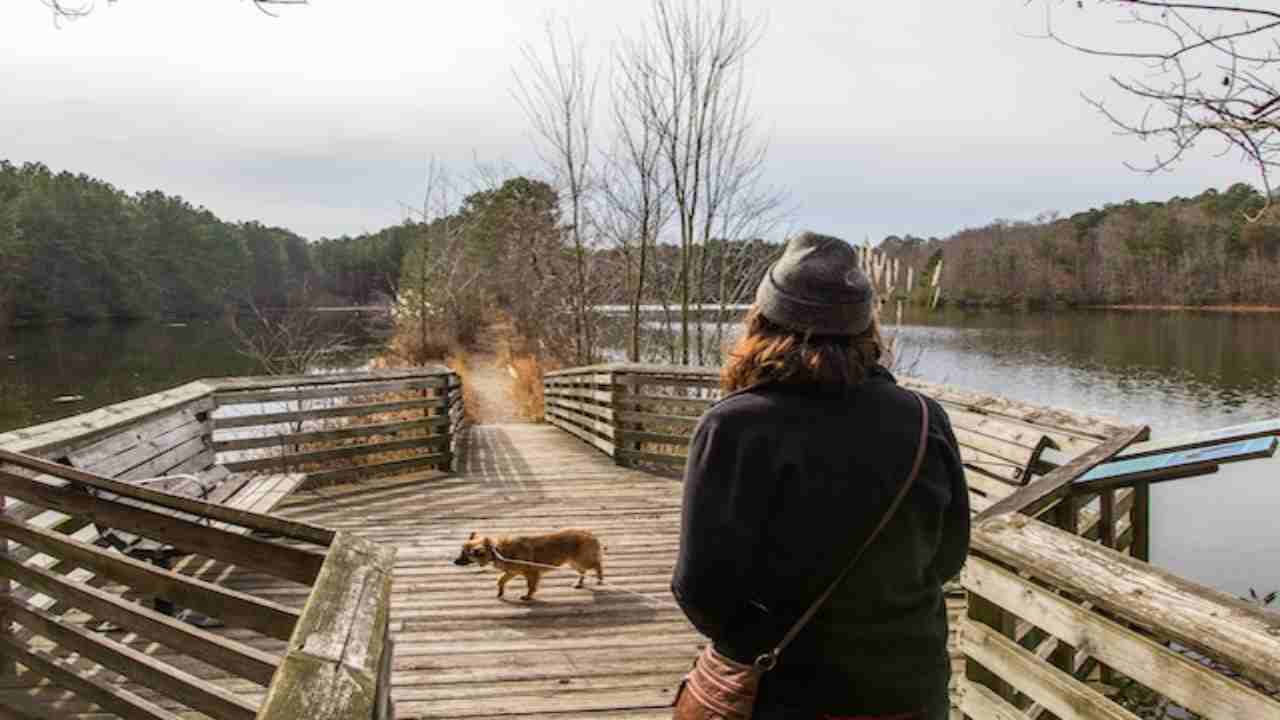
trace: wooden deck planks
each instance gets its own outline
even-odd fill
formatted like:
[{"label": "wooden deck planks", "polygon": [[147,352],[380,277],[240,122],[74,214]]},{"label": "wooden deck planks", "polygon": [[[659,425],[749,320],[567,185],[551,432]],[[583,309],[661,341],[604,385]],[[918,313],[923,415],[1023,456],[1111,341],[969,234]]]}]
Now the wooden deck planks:
[{"label": "wooden deck planks", "polygon": [[[347,531],[398,549],[392,587],[391,631],[395,644],[392,691],[397,718],[472,718],[479,720],[654,720],[667,717],[675,689],[703,642],[670,599],[669,582],[677,548],[681,487],[678,481],[617,467],[610,458],[550,425],[476,426],[463,438],[458,475],[427,472],[292,492],[276,509],[275,514]],[[496,572],[451,565],[461,543],[472,530],[488,534],[536,533],[576,525],[594,530],[606,544],[605,585],[573,589],[573,572],[546,575],[534,603],[519,602],[524,580],[513,579],[506,602],[496,599]],[[182,571],[282,605],[302,607],[309,588],[213,561]],[[267,689],[140,640],[129,644],[257,703]],[[59,717],[98,715],[49,684],[0,690],[0,706],[11,701],[23,712],[48,701]],[[240,629],[221,629],[214,632],[268,653],[282,653],[284,643]],[[128,684],[125,689],[172,712],[184,709],[148,689]]]},{"label": "wooden deck planks", "polygon": [[[398,718],[523,717],[543,715],[559,719],[670,717],[666,707],[702,641],[670,598],[668,587],[675,556],[681,486],[672,480],[618,468],[610,460],[569,435],[545,424],[474,427],[462,443],[458,477],[425,474],[297,493],[279,507],[282,514],[349,531],[398,548],[392,598],[392,630],[396,645],[392,693]],[[514,600],[523,592],[522,579],[513,580],[506,601],[496,599],[496,572],[454,566],[451,562],[471,530],[487,534],[538,533],[575,525],[590,528],[606,543],[605,585],[573,589],[573,572],[547,574],[533,604]]]}]

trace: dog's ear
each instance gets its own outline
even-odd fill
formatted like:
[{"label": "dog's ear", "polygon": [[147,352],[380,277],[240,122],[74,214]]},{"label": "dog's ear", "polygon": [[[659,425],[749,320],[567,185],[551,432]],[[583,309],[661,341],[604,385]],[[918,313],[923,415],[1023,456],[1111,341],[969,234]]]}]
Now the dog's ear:
[{"label": "dog's ear", "polygon": [[474,540],[477,536],[477,532],[473,531],[470,535],[468,539],[469,540]]}]

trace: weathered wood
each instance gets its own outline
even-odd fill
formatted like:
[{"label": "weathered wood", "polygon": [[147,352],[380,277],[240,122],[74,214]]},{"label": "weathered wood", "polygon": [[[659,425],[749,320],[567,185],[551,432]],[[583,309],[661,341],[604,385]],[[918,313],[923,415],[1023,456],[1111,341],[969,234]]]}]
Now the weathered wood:
[{"label": "weathered wood", "polygon": [[1098,660],[1190,710],[1206,717],[1232,717],[1249,718],[1280,717],[1280,702],[1255,691],[1099,615],[1083,608],[982,558],[970,557],[963,575],[965,588],[1045,630],[1071,646],[1084,648]]},{"label": "weathered wood", "polygon": [[1104,547],[1073,536],[1022,515],[997,516],[974,524],[972,550],[1016,569],[1115,617],[1227,664],[1246,677],[1273,686],[1280,686],[1280,633],[1274,616],[1259,608]]},{"label": "weathered wood", "polygon": [[443,376],[433,376],[427,378],[345,384],[331,384],[308,388],[309,383],[297,383],[305,389],[295,389],[291,386],[275,390],[217,391],[213,396],[216,407],[253,403],[291,402],[316,399],[369,395],[381,395],[427,389],[445,388],[448,380]]},{"label": "weathered wood", "polygon": [[[173,445],[194,436],[192,430],[203,431],[204,418],[213,405],[206,401],[188,403],[170,414],[162,415],[127,427],[100,440],[67,453],[68,459],[74,466],[102,474],[111,475],[137,465]],[[107,463],[121,463],[120,467],[113,473]],[[126,457],[133,456],[132,462],[121,462],[122,456]],[[175,441],[174,436],[179,433],[182,439]]]},{"label": "weathered wood", "polygon": [[1145,438],[1149,433],[1149,428],[1143,427],[1123,430],[1110,439],[1051,472],[1033,483],[1022,488],[993,505],[978,515],[978,520],[1003,514],[1024,512],[1035,515],[1040,505],[1052,500],[1067,489],[1074,479],[1099,464],[1109,459],[1121,450],[1134,442]]},{"label": "weathered wood", "polygon": [[441,376],[456,378],[455,374],[442,364],[428,367],[402,370],[388,369],[327,374],[301,375],[238,376],[219,378],[207,378],[201,381],[212,390],[224,393],[305,386],[342,385],[352,383],[420,379]]},{"label": "weathered wood", "polygon": [[69,488],[58,488],[0,471],[0,492],[72,515],[84,516],[100,526],[115,528],[170,544],[185,550],[306,584],[313,582],[323,560],[323,554],[312,550],[272,542],[229,532],[168,514],[89,495]]},{"label": "weathered wood", "polygon": [[452,459],[452,454],[448,452],[441,452],[405,459],[360,465],[332,470],[307,473],[307,479],[301,487],[306,488],[320,487],[329,484],[344,482],[359,478],[373,477],[406,472],[426,468],[447,469]]},{"label": "weathered wood", "polygon": [[1280,419],[1271,419],[1256,422],[1176,436],[1164,439],[1136,443],[1118,456],[1116,460],[1125,460],[1165,453],[1175,449],[1193,449],[1230,441],[1280,435]]},{"label": "weathered wood", "polygon": [[126,601],[112,594],[85,584],[71,582],[40,568],[22,565],[0,557],[0,574],[82,609],[93,616],[133,630],[144,636],[264,686],[269,683],[279,661],[278,657],[186,624],[138,604]]},{"label": "weathered wood", "polygon": [[967,655],[1063,720],[1140,720],[1137,716],[1125,710],[1072,676],[1044,662],[1032,653],[980,623],[968,623],[961,633],[963,647]]},{"label": "weathered wood", "polygon": [[39,472],[45,473],[69,482],[152,504],[281,536],[327,546],[334,536],[331,530],[302,522],[253,514],[216,504],[179,496],[103,477],[26,455],[0,450],[0,463],[8,463]]},{"label": "weathered wood", "polygon": [[613,443],[590,432],[574,424],[577,419],[570,415],[561,413],[552,408],[548,408],[546,415],[549,423],[580,438],[598,449],[611,456],[615,455],[615,447]]},{"label": "weathered wood", "polygon": [[380,690],[378,684],[390,614],[389,602],[395,554],[394,548],[379,546],[345,533],[338,533],[290,643],[290,648],[271,684],[259,716],[260,720],[364,720],[373,717]]},{"label": "weathered wood", "polygon": [[212,447],[217,452],[224,452],[295,445],[374,436],[394,436],[402,433],[445,428],[449,427],[449,419],[416,419],[405,421],[353,426],[330,430],[312,431],[255,437],[241,438],[214,441]]},{"label": "weathered wood", "polygon": [[47,456],[61,456],[159,416],[194,403],[206,403],[212,408],[211,387],[203,382],[198,381],[169,390],[111,405],[67,418],[0,434],[0,449]]},{"label": "weathered wood", "polygon": [[985,686],[971,683],[966,683],[961,694],[961,709],[965,715],[973,720],[1028,720],[1026,715]]},{"label": "weathered wood", "polygon": [[213,428],[217,430],[280,424],[304,420],[321,419],[373,415],[390,412],[419,409],[447,408],[447,399],[440,398],[412,399],[411,400],[339,405],[335,407],[268,413],[214,417]]},{"label": "weathered wood", "polygon": [[343,459],[373,454],[413,449],[437,452],[446,448],[449,440],[447,436],[440,435],[429,437],[418,437],[399,440],[338,447],[311,451],[286,454],[225,463],[226,467],[233,472],[240,472],[253,470],[294,469],[304,464],[317,463],[337,459]]},{"label": "weathered wood", "polygon": [[1139,483],[1133,487],[1134,497],[1130,516],[1133,529],[1133,541],[1131,549],[1131,553],[1137,560],[1150,561],[1150,488],[1149,483]]},{"label": "weathered wood", "polygon": [[126,690],[113,685],[76,668],[73,663],[56,657],[44,651],[24,646],[7,636],[0,636],[0,644],[6,652],[11,653],[23,664],[36,673],[113,713],[129,720],[180,720],[179,716]]},{"label": "weathered wood", "polygon": [[19,623],[33,632],[51,640],[64,649],[75,652],[140,684],[162,693],[194,709],[207,713],[220,720],[250,720],[256,716],[257,706],[232,693],[169,664],[160,661],[123,643],[104,641],[100,636],[51,614],[35,608],[5,602],[7,608]]},{"label": "weathered wood", "polygon": [[181,606],[192,608],[236,626],[250,628],[269,636],[287,640],[291,635],[299,614],[296,610],[193,578],[166,571],[117,553],[112,553],[49,531],[0,519],[0,535],[103,576],[117,580],[137,591],[165,598]]}]

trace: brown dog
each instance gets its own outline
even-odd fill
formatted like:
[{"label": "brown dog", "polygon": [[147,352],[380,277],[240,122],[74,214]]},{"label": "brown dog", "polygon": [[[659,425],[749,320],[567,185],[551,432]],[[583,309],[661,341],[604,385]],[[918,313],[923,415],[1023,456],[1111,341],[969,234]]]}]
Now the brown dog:
[{"label": "brown dog", "polygon": [[517,575],[524,575],[527,585],[527,591],[522,600],[531,600],[538,587],[541,575],[551,569],[568,563],[580,573],[575,588],[583,587],[586,572],[594,570],[599,584],[603,582],[603,549],[601,543],[591,533],[584,530],[567,529],[543,535],[493,539],[473,532],[463,545],[460,555],[452,562],[460,566],[475,564],[482,566],[492,564],[504,572],[497,581],[499,598],[503,597],[506,583]]}]

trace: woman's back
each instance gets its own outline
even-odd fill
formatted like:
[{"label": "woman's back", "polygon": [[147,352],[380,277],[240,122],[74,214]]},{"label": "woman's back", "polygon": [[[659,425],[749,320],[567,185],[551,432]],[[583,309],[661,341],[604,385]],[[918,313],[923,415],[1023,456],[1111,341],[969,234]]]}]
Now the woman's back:
[{"label": "woman's back", "polygon": [[[720,374],[726,397],[703,416],[691,440],[686,470],[680,548],[671,589],[689,618],[715,645],[707,668],[690,676],[706,686],[687,685],[690,697],[724,692],[729,681],[711,678],[711,668],[725,665],[717,654],[746,663],[771,650],[840,573],[881,522],[911,474],[919,446],[923,406],[881,366],[884,346],[879,334],[874,293],[850,246],[837,238],[806,233],[792,239],[762,280],[742,334]],[[930,400],[926,451],[920,473],[893,516],[850,573],[764,677],[754,703],[756,719],[887,716],[940,720],[948,713],[947,621],[941,585],[958,572],[967,554],[969,535],[968,495],[957,446],[944,410]]]},{"label": "woman's back", "polygon": [[[846,398],[799,386],[771,385],[736,394],[714,407],[701,421],[691,446],[687,478],[683,536],[673,589],[686,608],[726,655],[746,662],[771,647],[830,582],[875,527],[909,473],[916,449],[920,415],[918,402],[883,370],[874,373]],[[968,546],[968,504],[962,471],[946,414],[930,400],[930,445],[919,477],[893,518],[838,589],[788,649],[762,684],[761,704],[802,699],[828,711],[887,713],[910,709],[945,685],[948,671],[946,615],[940,586],[960,569]],[[698,542],[691,537],[715,538],[714,542]]]}]

